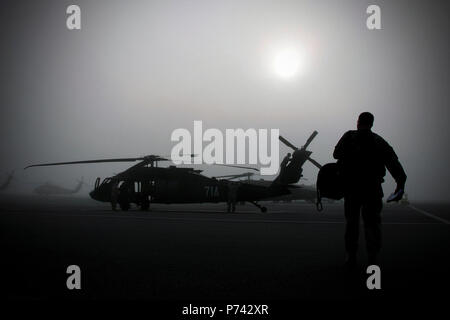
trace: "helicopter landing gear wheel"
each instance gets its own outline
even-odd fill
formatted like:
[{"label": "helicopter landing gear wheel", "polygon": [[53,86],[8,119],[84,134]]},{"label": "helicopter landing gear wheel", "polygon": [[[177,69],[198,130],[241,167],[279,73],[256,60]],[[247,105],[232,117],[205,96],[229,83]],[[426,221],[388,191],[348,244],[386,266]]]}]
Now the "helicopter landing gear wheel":
[{"label": "helicopter landing gear wheel", "polygon": [[130,208],[130,203],[127,201],[123,201],[119,203],[120,207],[123,211],[128,211]]},{"label": "helicopter landing gear wheel", "polygon": [[144,211],[148,211],[150,207],[150,201],[148,200],[144,200],[141,204],[141,210]]},{"label": "helicopter landing gear wheel", "polygon": [[267,212],[267,208],[258,204],[256,201],[251,201],[251,203],[261,210],[262,213],[266,213]]}]

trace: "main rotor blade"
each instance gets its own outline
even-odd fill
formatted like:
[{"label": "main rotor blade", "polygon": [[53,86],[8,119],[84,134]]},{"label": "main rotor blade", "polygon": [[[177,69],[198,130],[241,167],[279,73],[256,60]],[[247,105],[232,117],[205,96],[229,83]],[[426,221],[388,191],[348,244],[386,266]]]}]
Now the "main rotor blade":
[{"label": "main rotor blade", "polygon": [[280,135],[279,138],[279,140],[285,144],[287,146],[293,149],[294,151],[298,149],[297,147],[296,147],[286,139]]},{"label": "main rotor blade", "polygon": [[219,164],[214,164],[212,165],[219,166],[229,167],[238,168],[252,170],[259,172],[259,169],[257,168],[242,166],[235,165]]},{"label": "main rotor blade", "polygon": [[214,178],[234,178],[238,176],[239,175],[224,175],[220,176],[214,176]]},{"label": "main rotor blade", "polygon": [[[155,156],[152,155],[147,157],[153,157],[166,158],[168,158],[163,160],[171,161],[171,157],[173,156],[169,155]],[[191,158],[197,157],[199,155],[195,154],[181,154],[178,156],[189,156]]]},{"label": "main rotor blade", "polygon": [[312,141],[316,136],[319,133],[316,131],[314,131],[308,139],[306,143],[303,147],[304,149],[308,149],[307,148]]},{"label": "main rotor blade", "polygon": [[153,156],[146,156],[141,159],[144,160],[151,162],[164,161],[169,161],[171,160],[160,156],[155,156],[151,155]]},{"label": "main rotor blade", "polygon": [[321,165],[315,160],[310,157],[306,158],[318,168],[321,169],[322,167],[322,165]]},{"label": "main rotor blade", "polygon": [[213,178],[228,178],[233,179],[243,177],[253,176],[255,174],[252,172],[248,172],[246,173],[230,175],[216,176]]},{"label": "main rotor blade", "polygon": [[144,160],[144,156],[139,158],[122,158],[104,159],[88,160],[80,161],[62,162],[50,163],[36,164],[30,165],[24,168],[25,169],[33,167],[50,166],[62,165],[77,164],[99,163],[124,162],[132,162],[142,160]]},{"label": "main rotor blade", "polygon": [[235,176],[229,179],[230,180],[236,179],[239,178],[248,177],[246,178],[250,179],[250,177],[255,175],[255,173],[251,172],[245,172],[247,173],[243,173]]}]

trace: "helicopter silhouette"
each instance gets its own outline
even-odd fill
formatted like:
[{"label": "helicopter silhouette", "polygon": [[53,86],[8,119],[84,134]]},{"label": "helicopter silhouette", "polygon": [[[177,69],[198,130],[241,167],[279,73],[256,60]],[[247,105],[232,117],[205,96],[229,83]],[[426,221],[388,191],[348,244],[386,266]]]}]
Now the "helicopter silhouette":
[{"label": "helicopter silhouette", "polygon": [[0,191],[6,190],[9,186],[10,185],[12,180],[13,180],[14,175],[14,171],[10,172],[12,173],[9,173],[5,181],[6,182],[3,182],[0,186]]},{"label": "helicopter silhouette", "polygon": [[69,189],[56,185],[51,182],[47,181],[47,182],[37,187],[32,191],[37,194],[46,196],[53,195],[67,195],[74,194],[78,193],[81,189],[84,183],[82,178],[75,187],[74,189]]},{"label": "helicopter silhouette", "polygon": [[[148,210],[151,203],[175,204],[186,203],[212,203],[227,202],[229,189],[230,181],[219,177],[209,177],[202,174],[202,170],[190,168],[172,166],[164,167],[158,167],[158,162],[165,161],[170,161],[168,158],[156,155],[149,155],[145,157],[101,159],[37,164],[30,165],[25,168],[48,166],[80,164],[124,162],[139,162],[124,171],[102,180],[97,177],[94,188],[89,194],[92,199],[103,202],[111,202],[113,189],[118,187],[118,194],[117,201],[123,211],[130,210],[130,206],[133,202],[143,210]],[[260,205],[258,201],[282,195],[290,194],[292,189],[299,187],[292,185],[300,180],[303,171],[302,166],[308,160],[320,169],[321,165],[310,157],[311,152],[306,149],[318,133],[314,131],[304,146],[298,148],[280,135],[279,140],[294,150],[288,165],[280,169],[279,174],[274,181],[268,181],[256,184],[249,181],[240,181],[235,201],[252,203],[263,212],[267,211],[266,207]],[[258,169],[249,167],[221,164],[216,164],[220,166],[239,168],[250,170],[259,171]]]}]

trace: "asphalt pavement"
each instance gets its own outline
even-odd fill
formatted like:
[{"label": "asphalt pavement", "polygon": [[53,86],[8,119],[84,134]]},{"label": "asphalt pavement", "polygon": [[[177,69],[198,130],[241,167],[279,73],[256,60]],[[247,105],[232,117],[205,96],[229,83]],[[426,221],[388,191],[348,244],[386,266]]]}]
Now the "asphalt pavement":
[{"label": "asphalt pavement", "polygon": [[[7,298],[40,300],[51,299],[115,299],[165,301],[307,301],[372,299],[375,293],[367,289],[366,258],[363,232],[361,236],[358,271],[350,274],[343,267],[345,255],[343,244],[344,223],[342,203],[325,203],[323,211],[319,213],[311,203],[264,203],[269,212],[263,214],[251,204],[239,205],[236,213],[224,213],[225,204],[153,205],[148,213],[137,210],[111,212],[109,205],[80,197],[48,197],[0,195],[0,216],[3,288]],[[450,204],[413,203],[386,205],[383,210],[383,250],[380,258],[381,290],[377,290],[376,297],[387,301],[402,299],[429,300],[445,300],[450,281]],[[81,290],[68,290],[66,286],[67,275],[66,270],[69,265],[78,265],[81,270]]]}]

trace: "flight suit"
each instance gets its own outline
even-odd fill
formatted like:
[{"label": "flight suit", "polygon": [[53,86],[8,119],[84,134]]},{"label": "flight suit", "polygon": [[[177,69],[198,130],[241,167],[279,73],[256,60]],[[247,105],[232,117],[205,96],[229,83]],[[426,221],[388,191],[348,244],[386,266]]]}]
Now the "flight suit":
[{"label": "flight suit", "polygon": [[397,183],[397,189],[403,189],[406,181],[406,175],[392,147],[381,137],[368,129],[360,129],[346,132],[339,141],[334,150],[333,157],[338,160],[338,165],[343,177],[344,197],[344,206],[346,222],[345,241],[346,251],[351,256],[355,256],[358,246],[360,214],[363,218],[366,241],[366,248],[369,256],[369,260],[377,255],[381,248],[381,217],[383,190],[382,185],[387,168]]}]

